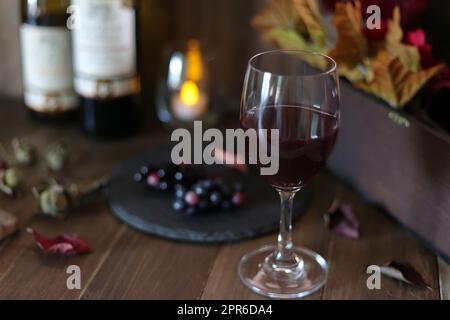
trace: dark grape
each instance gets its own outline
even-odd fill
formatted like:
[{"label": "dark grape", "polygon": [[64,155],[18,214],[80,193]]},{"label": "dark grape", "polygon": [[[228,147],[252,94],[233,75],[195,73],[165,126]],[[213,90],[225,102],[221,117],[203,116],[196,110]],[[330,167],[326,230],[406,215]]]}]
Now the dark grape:
[{"label": "dark grape", "polygon": [[184,177],[184,175],[181,171],[177,171],[176,173],[175,171],[174,178],[177,181],[182,181]]},{"label": "dark grape", "polygon": [[157,173],[160,178],[164,178],[166,175],[166,169],[162,168],[158,170]]},{"label": "dark grape", "polygon": [[185,207],[184,202],[182,199],[176,199],[173,203],[173,209],[176,211],[182,211],[184,208]]},{"label": "dark grape", "polygon": [[222,199],[222,196],[220,192],[216,191],[214,192],[212,192],[210,196],[210,201],[213,206],[218,206],[220,203]]},{"label": "dark grape", "polygon": [[175,196],[178,198],[182,198],[180,199],[184,198],[184,197],[186,193],[186,191],[184,187],[182,187],[174,190],[176,190],[175,192]]},{"label": "dark grape", "polygon": [[161,191],[166,191],[169,187],[167,182],[163,181],[161,183],[160,181],[159,188]]},{"label": "dark grape", "polygon": [[206,193],[206,191],[202,185],[199,185],[195,186],[194,190],[197,195],[202,196]]},{"label": "dark grape", "polygon": [[231,200],[232,204],[238,207],[243,205],[245,201],[245,194],[241,192],[235,192],[233,195]]},{"label": "dark grape", "polygon": [[205,190],[210,190],[213,186],[213,181],[209,179],[205,179],[204,181],[203,179],[202,186]]},{"label": "dark grape", "polygon": [[204,212],[213,211],[218,209],[229,210],[243,205],[246,200],[246,195],[242,183],[238,181],[232,181],[229,177],[221,176],[205,177],[200,172],[193,170],[188,170],[183,166],[176,166],[169,164],[164,166],[158,167],[147,165],[140,168],[138,172],[134,174],[133,179],[137,182],[145,182],[149,189],[167,192],[169,191],[174,192],[174,196],[173,209],[178,212],[183,212],[187,215],[193,215],[200,212]]},{"label": "dark grape", "polygon": [[198,204],[200,200],[199,196],[194,192],[192,191],[188,191],[186,194],[184,199],[187,204],[191,206],[194,206]]},{"label": "dark grape", "polygon": [[150,170],[148,166],[142,166],[139,171],[143,176],[144,176],[148,175]]},{"label": "dark grape", "polygon": [[144,175],[143,175],[139,172],[138,172],[134,174],[133,179],[136,182],[140,182],[144,181]]},{"label": "dark grape", "polygon": [[147,181],[147,185],[154,188],[158,186],[159,186],[160,181],[160,177],[155,173],[153,172],[149,174],[146,181]]}]

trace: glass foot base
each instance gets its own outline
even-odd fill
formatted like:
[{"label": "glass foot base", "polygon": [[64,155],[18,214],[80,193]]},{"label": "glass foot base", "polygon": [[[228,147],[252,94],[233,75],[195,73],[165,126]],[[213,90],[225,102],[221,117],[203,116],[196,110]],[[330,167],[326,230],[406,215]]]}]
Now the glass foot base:
[{"label": "glass foot base", "polygon": [[328,272],[328,267],[326,262],[323,257],[316,253],[307,249],[295,247],[294,250],[300,261],[301,269],[291,273],[286,270],[279,270],[271,268],[267,268],[266,258],[272,255],[277,248],[274,246],[265,246],[242,257],[238,267],[238,273],[240,278],[246,286],[256,293],[262,295],[273,298],[301,298],[313,293],[320,289],[326,283]]}]

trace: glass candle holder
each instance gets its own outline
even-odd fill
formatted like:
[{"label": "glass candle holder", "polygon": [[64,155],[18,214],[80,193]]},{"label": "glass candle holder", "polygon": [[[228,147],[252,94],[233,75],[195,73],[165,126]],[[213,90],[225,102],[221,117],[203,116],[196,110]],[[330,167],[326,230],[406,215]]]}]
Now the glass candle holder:
[{"label": "glass candle holder", "polygon": [[156,98],[157,113],[160,120],[171,127],[192,127],[195,120],[202,120],[205,126],[209,126],[213,124],[218,116],[213,108],[214,100],[214,96],[211,90],[209,74],[209,67],[201,48],[200,43],[197,39],[190,39],[183,50],[172,50],[166,59],[164,65],[164,72],[158,83]]}]

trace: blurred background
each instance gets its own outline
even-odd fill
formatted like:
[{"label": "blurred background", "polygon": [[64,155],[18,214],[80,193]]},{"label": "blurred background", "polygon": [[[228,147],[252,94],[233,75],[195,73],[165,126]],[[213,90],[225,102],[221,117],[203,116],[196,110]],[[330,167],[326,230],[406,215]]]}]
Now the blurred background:
[{"label": "blurred background", "polygon": [[[242,74],[236,74],[236,70],[244,71],[245,64],[249,56],[260,48],[261,44],[257,32],[250,27],[250,18],[268,1],[262,0],[217,0],[213,1],[203,0],[139,0],[141,18],[140,22],[141,58],[142,65],[141,74],[144,80],[144,92],[149,93],[152,89],[156,68],[161,58],[161,51],[180,37],[187,37],[199,34],[203,40],[208,42],[208,48],[216,53],[216,61],[215,68],[221,69],[216,71],[220,74],[222,81],[226,81],[234,97],[239,96]],[[0,96],[20,98],[22,93],[19,36],[20,15],[19,13],[20,1],[14,0],[0,0]],[[431,0],[425,21],[426,28],[436,56],[450,60],[450,43],[447,38],[450,30],[450,1]]]},{"label": "blurred background", "polygon": [[[144,97],[148,102],[152,101],[151,97],[160,63],[163,57],[163,52],[192,37],[199,38],[203,46],[208,48],[206,59],[214,60],[214,73],[213,78],[221,78],[223,94],[235,99],[234,104],[238,101],[240,93],[245,66],[249,56],[260,49],[262,45],[257,32],[250,25],[250,21],[253,15],[265,4],[265,0],[217,0],[213,1],[201,0],[138,0],[140,10],[139,31],[139,44],[140,72],[142,79]],[[22,91],[19,35],[20,15],[20,1],[14,0],[0,0],[0,96],[21,99]],[[242,73],[236,75],[236,69]]]}]

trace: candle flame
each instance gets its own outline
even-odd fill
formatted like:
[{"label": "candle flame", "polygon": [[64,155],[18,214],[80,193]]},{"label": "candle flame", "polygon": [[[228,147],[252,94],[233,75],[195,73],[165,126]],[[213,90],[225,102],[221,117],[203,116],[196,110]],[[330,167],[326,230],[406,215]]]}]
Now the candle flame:
[{"label": "candle flame", "polygon": [[180,98],[183,103],[184,104],[188,106],[193,106],[198,102],[200,94],[199,89],[197,85],[194,81],[189,80],[184,82],[181,88],[180,94]]},{"label": "candle flame", "polygon": [[187,64],[187,79],[189,80],[198,81],[202,79],[203,75],[203,69],[202,54],[201,54],[199,41],[195,39],[191,39],[188,43],[188,48],[186,56]]}]

